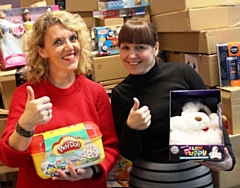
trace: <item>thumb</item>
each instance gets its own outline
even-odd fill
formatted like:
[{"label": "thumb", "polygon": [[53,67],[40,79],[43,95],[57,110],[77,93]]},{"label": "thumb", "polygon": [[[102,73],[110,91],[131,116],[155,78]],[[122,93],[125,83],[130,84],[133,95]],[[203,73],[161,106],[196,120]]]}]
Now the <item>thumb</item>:
[{"label": "thumb", "polygon": [[138,110],[140,105],[140,103],[138,99],[134,97],[134,99],[133,97],[134,103],[132,109],[134,110]]},{"label": "thumb", "polygon": [[31,86],[28,86],[26,87],[28,95],[28,99],[26,100],[34,100],[35,99],[34,92]]}]

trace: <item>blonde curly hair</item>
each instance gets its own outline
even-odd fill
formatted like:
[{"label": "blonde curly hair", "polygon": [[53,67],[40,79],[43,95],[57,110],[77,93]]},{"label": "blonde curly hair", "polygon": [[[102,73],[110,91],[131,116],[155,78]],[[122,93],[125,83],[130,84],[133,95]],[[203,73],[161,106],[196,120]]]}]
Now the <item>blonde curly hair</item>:
[{"label": "blonde curly hair", "polygon": [[27,42],[27,47],[25,50],[26,55],[27,53],[26,79],[35,82],[39,83],[42,79],[49,80],[49,76],[47,60],[43,58],[38,54],[37,50],[37,46],[44,47],[44,36],[46,31],[49,26],[56,24],[60,24],[67,29],[77,32],[79,42],[81,47],[81,51],[78,66],[75,72],[77,75],[81,74],[87,76],[91,75],[92,67],[91,42],[90,32],[80,15],[70,13],[66,11],[60,11],[47,11],[36,20],[33,26],[33,28]]}]

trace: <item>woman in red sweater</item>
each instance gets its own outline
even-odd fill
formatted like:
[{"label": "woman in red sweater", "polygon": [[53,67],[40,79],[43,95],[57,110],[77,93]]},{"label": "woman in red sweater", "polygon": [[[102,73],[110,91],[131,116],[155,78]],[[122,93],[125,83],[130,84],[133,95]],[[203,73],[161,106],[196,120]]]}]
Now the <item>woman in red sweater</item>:
[{"label": "woman in red sweater", "polygon": [[[6,165],[12,167],[19,167],[17,188],[41,188],[45,187],[58,188],[84,188],[89,187],[106,188],[106,175],[113,167],[118,157],[118,140],[115,131],[112,113],[109,99],[104,88],[99,84],[88,79],[87,77],[91,72],[91,62],[90,35],[86,25],[79,15],[75,15],[64,11],[55,11],[53,12],[47,12],[41,16],[35,21],[32,34],[28,42],[28,47],[27,52],[28,56],[27,77],[28,81],[15,90],[10,107],[9,115],[4,132],[0,141],[0,160]],[[41,133],[52,130],[83,122],[90,121],[98,125],[102,135],[102,141],[105,154],[105,159],[98,165],[92,167],[80,168],[75,169],[74,165],[70,162],[67,164],[68,172],[57,169],[57,176],[44,179],[37,175],[31,155],[30,148],[33,134]]]}]

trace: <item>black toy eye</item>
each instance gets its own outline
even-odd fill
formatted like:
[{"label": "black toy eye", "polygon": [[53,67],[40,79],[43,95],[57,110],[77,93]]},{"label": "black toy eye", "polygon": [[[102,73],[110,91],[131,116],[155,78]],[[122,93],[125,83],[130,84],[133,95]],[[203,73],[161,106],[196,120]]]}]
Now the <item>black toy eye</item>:
[{"label": "black toy eye", "polygon": [[204,109],[199,109],[199,112],[206,113],[204,114],[208,115]]}]

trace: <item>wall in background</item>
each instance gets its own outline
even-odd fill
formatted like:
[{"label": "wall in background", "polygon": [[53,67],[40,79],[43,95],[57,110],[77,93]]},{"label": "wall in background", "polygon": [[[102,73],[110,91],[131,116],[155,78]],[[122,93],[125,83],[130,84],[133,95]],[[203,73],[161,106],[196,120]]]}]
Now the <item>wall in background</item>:
[{"label": "wall in background", "polygon": [[5,4],[12,4],[12,8],[16,8],[20,7],[20,0],[0,0],[0,4],[4,5]]}]

